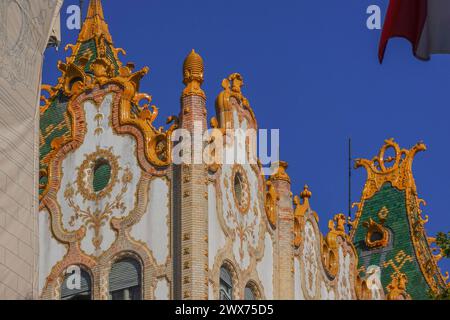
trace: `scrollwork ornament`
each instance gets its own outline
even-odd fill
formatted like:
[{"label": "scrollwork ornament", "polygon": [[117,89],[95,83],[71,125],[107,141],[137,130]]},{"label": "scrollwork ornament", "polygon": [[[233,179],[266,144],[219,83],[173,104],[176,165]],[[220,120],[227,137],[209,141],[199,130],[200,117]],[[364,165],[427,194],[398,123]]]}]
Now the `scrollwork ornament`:
[{"label": "scrollwork ornament", "polygon": [[267,189],[265,197],[265,207],[267,218],[270,224],[273,228],[276,228],[277,218],[277,203],[279,199],[279,196],[272,182],[270,180],[266,182]]},{"label": "scrollwork ornament", "polygon": [[[415,155],[419,152],[426,150],[426,145],[420,141],[409,150],[403,149],[392,139],[388,139],[382,147],[378,155],[371,160],[365,159],[356,159],[355,168],[364,167],[367,172],[367,179],[362,193],[361,202],[358,203],[358,209],[355,219],[351,224],[352,228],[351,235],[352,240],[354,236],[359,224],[366,200],[370,199],[382,188],[385,183],[389,183],[396,189],[405,192],[405,201],[410,229],[410,233],[416,257],[421,271],[427,283],[433,292],[437,293],[446,287],[446,283],[441,273],[427,241],[427,236],[425,231],[424,224],[428,221],[428,217],[422,218],[421,213],[420,205],[426,203],[418,195],[412,171],[412,165]],[[388,241],[386,232],[384,232],[382,224],[376,227],[385,235],[381,244],[384,244]],[[372,221],[367,221],[369,229],[375,230],[376,224]],[[394,150],[394,156],[387,156],[387,150]]]}]

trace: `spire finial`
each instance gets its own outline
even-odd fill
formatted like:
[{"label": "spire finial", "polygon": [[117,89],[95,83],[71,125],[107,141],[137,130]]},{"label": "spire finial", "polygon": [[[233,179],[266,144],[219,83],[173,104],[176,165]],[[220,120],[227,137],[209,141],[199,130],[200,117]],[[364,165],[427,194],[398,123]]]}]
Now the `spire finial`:
[{"label": "spire finial", "polygon": [[303,190],[300,195],[303,200],[304,198],[304,202],[305,201],[309,200],[310,197],[311,199],[312,193],[309,189],[309,186],[307,185],[305,185]]},{"label": "spire finial", "polygon": [[101,0],[90,0],[86,17],[79,35],[78,41],[83,42],[99,36],[103,35],[107,42],[112,43],[112,40],[107,23],[105,22],[103,10]]},{"label": "spire finial", "polygon": [[284,161],[279,161],[274,163],[272,168],[273,168],[277,170],[271,177],[271,180],[282,180],[290,183],[290,178],[286,171],[288,167],[288,163]]},{"label": "spire finial", "polygon": [[203,83],[204,79],[204,65],[202,57],[192,49],[190,53],[186,58],[183,65],[183,82],[186,86],[183,92],[183,96],[196,95],[201,96],[205,98],[205,94],[201,88],[201,84]]}]

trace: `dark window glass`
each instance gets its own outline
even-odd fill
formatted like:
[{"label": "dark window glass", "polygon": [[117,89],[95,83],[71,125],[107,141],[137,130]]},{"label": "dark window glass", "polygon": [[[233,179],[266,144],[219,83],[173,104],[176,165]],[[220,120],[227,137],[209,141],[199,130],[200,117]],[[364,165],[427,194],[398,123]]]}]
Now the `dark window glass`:
[{"label": "dark window glass", "polygon": [[233,291],[232,278],[230,272],[225,267],[221,267],[220,274],[220,288],[219,299],[222,300],[232,300],[232,289]]},{"label": "dark window glass", "polygon": [[109,285],[110,299],[115,300],[142,300],[141,272],[141,266],[139,262],[131,258],[125,258],[114,263],[111,269],[109,280]]},{"label": "dark window glass", "polygon": [[88,272],[80,268],[80,281],[79,283],[75,277],[77,275],[74,273],[70,274],[70,273],[66,274],[64,281],[61,288],[61,300],[92,300],[91,291],[91,278]]},{"label": "dark window glass", "polygon": [[373,232],[371,235],[370,241],[371,240],[373,242],[382,240],[383,239],[383,235],[379,232]]},{"label": "dark window glass", "polygon": [[245,289],[245,300],[256,300],[256,298],[254,292],[254,291],[250,285],[247,285]]}]

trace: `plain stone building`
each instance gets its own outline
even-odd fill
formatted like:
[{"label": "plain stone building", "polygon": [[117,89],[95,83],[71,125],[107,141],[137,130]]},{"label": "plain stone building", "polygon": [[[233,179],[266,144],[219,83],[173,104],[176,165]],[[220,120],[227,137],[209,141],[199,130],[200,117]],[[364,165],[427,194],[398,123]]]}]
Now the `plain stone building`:
[{"label": "plain stone building", "polygon": [[38,154],[38,134],[40,85],[43,55],[51,35],[57,38],[58,22],[57,18],[62,1],[56,0],[43,1],[27,0],[16,1],[10,0],[1,0],[0,5],[0,175],[0,298],[20,299],[37,297],[37,274],[38,238],[36,209],[37,205],[37,179],[36,170]]}]

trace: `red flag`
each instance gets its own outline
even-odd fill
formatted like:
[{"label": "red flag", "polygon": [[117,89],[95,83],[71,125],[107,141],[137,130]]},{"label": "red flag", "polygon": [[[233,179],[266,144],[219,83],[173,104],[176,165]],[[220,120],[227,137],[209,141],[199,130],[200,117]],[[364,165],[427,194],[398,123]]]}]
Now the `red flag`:
[{"label": "red flag", "polygon": [[424,60],[429,60],[431,54],[447,53],[450,54],[450,0],[391,0],[389,6],[382,33],[379,46],[379,59],[382,63],[388,40],[393,37],[403,37],[410,41],[412,45],[414,55],[418,58]]}]

